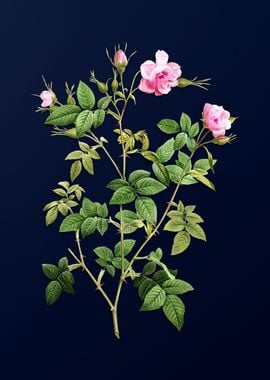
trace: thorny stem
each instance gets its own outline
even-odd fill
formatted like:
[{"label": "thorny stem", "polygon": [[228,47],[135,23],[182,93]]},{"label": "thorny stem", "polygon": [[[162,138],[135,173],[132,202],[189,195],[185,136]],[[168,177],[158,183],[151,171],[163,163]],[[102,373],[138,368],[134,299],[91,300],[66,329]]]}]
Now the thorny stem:
[{"label": "thorny stem", "polygon": [[69,251],[77,262],[81,264],[83,269],[88,275],[94,283],[96,287],[96,288],[102,295],[108,304],[112,312],[113,312],[114,308],[114,306],[112,302],[107,294],[103,289],[102,286],[90,270],[85,263],[84,257],[80,243],[79,230],[77,230],[76,233],[76,240],[77,246],[79,253],[80,258],[78,258],[69,248]]}]

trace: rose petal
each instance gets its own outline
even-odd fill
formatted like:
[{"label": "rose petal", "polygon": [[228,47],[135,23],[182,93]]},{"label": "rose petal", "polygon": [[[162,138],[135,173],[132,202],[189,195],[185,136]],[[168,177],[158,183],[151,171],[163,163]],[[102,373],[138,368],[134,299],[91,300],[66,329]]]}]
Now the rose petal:
[{"label": "rose petal", "polygon": [[158,65],[162,65],[167,64],[169,56],[168,55],[164,50],[158,50],[155,54],[156,62]]}]

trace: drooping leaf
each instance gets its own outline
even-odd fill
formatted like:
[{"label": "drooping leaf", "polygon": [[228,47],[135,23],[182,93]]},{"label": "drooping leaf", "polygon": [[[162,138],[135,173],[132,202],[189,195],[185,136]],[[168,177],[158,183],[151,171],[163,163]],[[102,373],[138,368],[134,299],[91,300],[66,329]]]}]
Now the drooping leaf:
[{"label": "drooping leaf", "polygon": [[194,152],[196,148],[196,144],[197,144],[195,139],[193,138],[188,137],[187,142],[187,148],[188,148],[190,152]]},{"label": "drooping leaf", "polygon": [[163,282],[162,287],[165,290],[166,294],[174,295],[178,295],[183,294],[190,291],[194,290],[192,286],[189,283],[179,279],[173,279],[175,280],[170,279]]},{"label": "drooping leaf", "polygon": [[215,191],[215,185],[207,178],[205,176],[194,170],[193,170],[189,173],[191,173],[194,178],[195,176],[195,179],[202,183],[209,188],[214,191]]},{"label": "drooping leaf", "polygon": [[45,276],[51,280],[53,280],[57,279],[59,272],[58,267],[52,264],[42,264],[42,269]]},{"label": "drooping leaf", "polygon": [[97,227],[97,218],[95,217],[87,217],[83,222],[81,226],[81,231],[83,239],[84,238],[95,232],[95,231]]},{"label": "drooping leaf", "polygon": [[114,205],[118,204],[118,205],[122,204],[126,204],[131,202],[135,199],[136,195],[136,194],[133,188],[129,186],[125,186],[121,187],[115,191],[110,201],[110,204]]},{"label": "drooping leaf", "polygon": [[165,291],[158,285],[156,285],[147,293],[145,297],[144,302],[140,310],[143,311],[149,311],[156,310],[162,307],[165,301],[166,297]]},{"label": "drooping leaf", "polygon": [[87,84],[81,81],[80,80],[77,90],[77,95],[78,101],[81,107],[82,108],[86,110],[90,110],[94,107],[95,103],[95,97],[93,92]]},{"label": "drooping leaf", "polygon": [[159,158],[160,163],[164,163],[170,160],[172,157],[175,151],[174,150],[174,138],[171,138],[162,145],[157,149],[156,153]]},{"label": "drooping leaf", "polygon": [[181,299],[178,297],[174,295],[167,295],[163,307],[163,311],[168,320],[176,327],[179,332],[183,326],[184,322],[185,307]]},{"label": "drooping leaf", "polygon": [[179,231],[175,236],[172,249],[172,255],[176,255],[181,253],[185,251],[188,247],[190,244],[190,236],[188,232],[184,231]]},{"label": "drooping leaf", "polygon": [[159,129],[163,132],[167,134],[174,134],[180,131],[180,127],[177,122],[171,119],[162,119],[157,125]]},{"label": "drooping leaf", "polygon": [[59,298],[62,292],[62,290],[61,286],[58,281],[54,280],[47,285],[46,290],[45,292],[47,305],[51,305],[56,302]]},{"label": "drooping leaf", "polygon": [[68,215],[61,223],[59,231],[62,232],[68,232],[77,231],[81,226],[84,220],[84,218],[82,215],[75,213]]},{"label": "drooping leaf", "polygon": [[155,225],[157,221],[157,208],[155,203],[151,198],[145,197],[140,197],[136,199],[135,206],[137,213],[139,216],[153,225]]},{"label": "drooping leaf", "polygon": [[152,178],[145,178],[138,180],[135,185],[136,190],[138,194],[143,195],[153,195],[158,193],[166,189],[166,186],[158,181]]},{"label": "drooping leaf", "polygon": [[77,137],[81,137],[88,131],[89,131],[93,124],[94,119],[93,112],[89,110],[83,110],[78,116],[76,120],[76,127]]},{"label": "drooping leaf", "polygon": [[48,117],[45,122],[45,124],[53,125],[58,126],[66,126],[71,124],[75,122],[81,110],[80,107],[73,105],[64,105],[54,109],[54,110]]}]

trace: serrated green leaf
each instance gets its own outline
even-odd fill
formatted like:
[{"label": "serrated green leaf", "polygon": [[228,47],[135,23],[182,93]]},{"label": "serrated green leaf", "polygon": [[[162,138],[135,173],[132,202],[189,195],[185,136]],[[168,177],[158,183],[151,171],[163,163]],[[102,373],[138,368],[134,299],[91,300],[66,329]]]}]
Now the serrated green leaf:
[{"label": "serrated green leaf", "polygon": [[65,158],[65,160],[77,160],[82,158],[83,154],[84,153],[80,150],[75,150],[77,151],[70,152]]},{"label": "serrated green leaf", "polygon": [[183,169],[176,165],[167,165],[166,168],[169,174],[170,179],[173,183],[177,183],[181,181],[182,181],[183,177]]},{"label": "serrated green leaf", "polygon": [[147,276],[151,275],[155,272],[156,268],[156,263],[154,262],[149,262],[146,264],[145,265],[143,269],[143,275]]},{"label": "serrated green leaf", "polygon": [[111,101],[111,96],[107,96],[100,98],[98,102],[98,108],[105,110],[109,105]]},{"label": "serrated green leaf", "polygon": [[186,250],[190,244],[190,236],[188,232],[184,231],[180,231],[175,235],[171,254],[174,255],[180,254]]},{"label": "serrated green leaf", "polygon": [[138,180],[135,185],[136,190],[138,194],[143,195],[153,195],[158,193],[166,189],[166,186],[158,181],[152,178],[145,178]]},{"label": "serrated green leaf", "polygon": [[152,260],[156,262],[161,260],[161,259],[163,255],[162,249],[161,248],[157,248],[156,251],[152,251],[149,255],[150,260]]},{"label": "serrated green leaf", "polygon": [[179,332],[183,326],[184,322],[185,307],[183,303],[180,298],[174,295],[169,295],[167,296],[163,306],[163,311],[168,320],[176,327]]},{"label": "serrated green leaf", "polygon": [[133,282],[134,287],[139,287],[146,278],[145,276],[141,275],[139,276],[134,279],[134,284]]},{"label": "serrated green leaf", "polygon": [[151,198],[145,197],[141,197],[136,199],[135,203],[135,207],[138,215],[143,219],[147,221],[153,225],[155,225],[157,221],[157,208],[155,203]]},{"label": "serrated green leaf", "polygon": [[90,147],[87,143],[80,141],[79,142],[79,146],[82,151],[86,153],[88,153],[91,148]]},{"label": "serrated green leaf", "polygon": [[83,166],[86,171],[90,174],[92,175],[94,174],[93,161],[90,155],[88,154],[84,154],[83,158],[82,159]]},{"label": "serrated green leaf", "polygon": [[153,163],[152,168],[155,175],[159,181],[168,186],[170,183],[170,178],[169,173],[167,169],[162,163],[156,162],[157,163]]},{"label": "serrated green leaf", "polygon": [[44,209],[43,207],[42,211],[46,211],[55,206],[58,206],[58,201],[54,201],[50,202],[44,206]]},{"label": "serrated green leaf", "polygon": [[60,272],[62,272],[68,269],[68,261],[67,257],[63,257],[59,259],[58,264],[58,268]]},{"label": "serrated green leaf", "polygon": [[62,197],[66,197],[67,194],[65,190],[61,188],[55,188],[57,189],[53,189],[53,192],[58,195]]},{"label": "serrated green leaf", "polygon": [[[130,239],[125,239],[123,242],[123,256],[127,256],[130,253],[134,246],[136,242],[136,240]],[[120,257],[121,257],[121,242],[119,242],[115,245],[114,250],[114,252],[115,256]]]},{"label": "serrated green leaf", "polygon": [[77,160],[78,161],[74,161],[71,166],[70,171],[70,177],[72,183],[79,175],[81,173],[82,167],[81,161]]},{"label": "serrated green leaf", "polygon": [[45,219],[46,223],[47,226],[53,223],[54,223],[54,222],[57,218],[58,214],[58,210],[57,206],[55,206],[51,208],[47,211]]},{"label": "serrated green leaf", "polygon": [[93,124],[94,119],[93,112],[89,110],[83,110],[78,116],[76,120],[76,127],[77,137],[81,137],[88,131],[89,131]]},{"label": "serrated green leaf", "polygon": [[187,205],[186,207],[185,205],[184,211],[186,215],[190,215],[196,208],[196,206],[194,205]]},{"label": "serrated green leaf", "polygon": [[134,186],[137,181],[143,178],[149,177],[150,176],[150,172],[145,170],[136,170],[129,174],[128,181],[131,186]]},{"label": "serrated green leaf", "polygon": [[[206,171],[206,172],[211,168],[210,165],[209,160],[207,159],[200,159],[196,161],[194,165],[193,169],[201,169]],[[215,164],[216,160],[214,160],[213,164]]]},{"label": "serrated green leaf", "polygon": [[96,263],[102,267],[105,267],[106,268],[108,263],[107,262],[107,261],[100,258],[99,258],[95,260]]},{"label": "serrated green leaf", "polygon": [[178,232],[184,230],[185,226],[185,224],[180,220],[176,218],[172,218],[174,219],[170,219],[166,224],[165,223],[164,230],[172,232]]},{"label": "serrated green leaf", "polygon": [[102,218],[98,218],[97,221],[97,229],[101,236],[103,236],[106,232],[108,229],[108,222],[107,220]]},{"label": "serrated green leaf", "polygon": [[200,215],[196,213],[192,213],[186,216],[186,218],[187,222],[194,223],[201,223],[205,221],[203,219]]},{"label": "serrated green leaf", "polygon": [[80,80],[77,90],[77,95],[78,101],[81,107],[82,108],[86,110],[90,110],[94,107],[95,103],[95,97],[93,92],[87,84],[81,81]]},{"label": "serrated green leaf", "polygon": [[174,150],[178,150],[184,147],[187,142],[187,134],[183,132],[182,132],[178,134],[177,134],[175,138],[174,145]]},{"label": "serrated green leaf", "polygon": [[212,190],[215,191],[215,185],[207,178],[194,170],[193,170],[189,173],[192,173],[192,176],[197,180]]},{"label": "serrated green leaf", "polygon": [[96,128],[100,126],[104,123],[105,118],[105,114],[106,115],[104,110],[103,109],[99,109],[95,111],[93,117],[93,127]]},{"label": "serrated green leaf", "polygon": [[199,123],[197,122],[193,124],[190,128],[188,132],[190,138],[192,138],[196,137],[199,132]]},{"label": "serrated green leaf", "polygon": [[58,267],[52,264],[42,264],[42,269],[45,276],[51,280],[53,280],[57,279],[59,272]]},{"label": "serrated green leaf", "polygon": [[163,132],[167,134],[174,134],[180,131],[180,127],[177,122],[171,119],[162,119],[157,125],[159,129]]},{"label": "serrated green leaf", "polygon": [[113,254],[112,250],[105,246],[95,247],[94,251],[98,256],[100,258],[106,261],[111,262],[111,261],[113,258]]},{"label": "serrated green leaf", "polygon": [[190,152],[194,152],[196,148],[196,140],[192,138],[188,138],[187,141],[187,148],[188,148]]},{"label": "serrated green leaf", "polygon": [[66,216],[68,214],[69,210],[69,208],[67,204],[63,203],[59,203],[58,206],[58,211],[64,216]]},{"label": "serrated green leaf", "polygon": [[107,218],[108,216],[108,208],[106,204],[107,203],[104,203],[98,207],[97,210],[97,215],[102,218]]},{"label": "serrated green leaf", "polygon": [[56,302],[59,298],[62,292],[62,290],[61,286],[58,281],[54,280],[47,285],[46,290],[45,292],[47,305],[51,305]]},{"label": "serrated green leaf", "polygon": [[88,151],[88,155],[93,159],[97,160],[101,158],[99,154],[96,149],[91,149]]},{"label": "serrated green leaf", "polygon": [[113,266],[109,264],[109,265],[106,266],[106,269],[109,274],[113,277],[115,276],[115,268]]},{"label": "serrated green leaf", "polygon": [[147,294],[152,288],[156,286],[156,284],[153,280],[148,278],[144,278],[144,280],[140,283],[138,291],[140,299],[143,300],[144,300]]},{"label": "serrated green leaf", "polygon": [[83,239],[84,238],[94,233],[97,227],[97,218],[95,217],[87,217],[83,222],[81,226],[81,231]]},{"label": "serrated green leaf", "polygon": [[173,210],[168,212],[168,214],[167,214],[169,218],[177,218],[179,220],[184,221],[183,216],[183,214],[184,208],[183,211]]},{"label": "serrated green leaf", "polygon": [[189,116],[183,112],[181,115],[180,120],[180,125],[183,132],[188,132],[188,131],[191,126],[191,120]]},{"label": "serrated green leaf", "polygon": [[193,237],[202,240],[206,241],[206,236],[204,231],[202,227],[199,225],[195,223],[188,223],[186,226],[186,231]]},{"label": "serrated green leaf", "polygon": [[[123,210],[122,213],[122,219],[124,223],[130,223],[137,220],[138,218],[137,214],[135,212],[128,210]],[[119,221],[121,218],[120,212],[119,212],[115,214],[115,216]]]},{"label": "serrated green leaf", "polygon": [[62,188],[63,186],[65,190],[68,190],[69,189],[69,185],[70,185],[68,181],[62,181],[58,182],[58,185],[62,186]]},{"label": "serrated green leaf", "polygon": [[179,165],[185,172],[186,173],[190,171],[192,167],[191,161],[189,156],[183,152],[179,151],[178,154]]},{"label": "serrated green leaf", "polygon": [[120,179],[115,179],[111,181],[105,186],[108,188],[112,190],[117,190],[121,187],[125,186],[129,186],[129,183],[127,181]]},{"label": "serrated green leaf", "polygon": [[85,197],[83,199],[82,205],[82,209],[85,216],[89,217],[93,217],[97,215],[97,205],[92,201],[89,198]]},{"label": "serrated green leaf", "polygon": [[168,280],[167,280],[162,284],[162,288],[165,290],[166,294],[173,295],[178,295],[183,294],[190,291],[194,290],[192,286],[189,283],[179,279],[173,279],[175,280],[170,279]]},{"label": "serrated green leaf", "polygon": [[165,291],[158,285],[156,285],[147,293],[145,297],[144,302],[140,310],[143,311],[149,311],[156,310],[162,307],[165,301],[166,297]]},{"label": "serrated green leaf", "polygon": [[159,158],[160,163],[164,163],[170,160],[172,157],[175,151],[174,150],[174,138],[171,138],[162,145],[157,149],[156,153]]},{"label": "serrated green leaf", "polygon": [[[121,269],[122,267],[122,258],[120,257],[114,257],[112,261],[113,266],[118,269]],[[124,258],[123,261],[123,269],[127,269],[128,265],[129,265],[129,261],[128,260]]]},{"label": "serrated green leaf", "polygon": [[45,124],[53,125],[58,126],[66,126],[71,124],[75,122],[81,110],[78,106],[72,105],[64,105],[54,109],[53,111],[48,117],[45,122]]},{"label": "serrated green leaf", "polygon": [[84,220],[84,218],[82,215],[75,213],[68,215],[61,223],[59,231],[62,232],[68,232],[77,231],[81,226]]},{"label": "serrated green leaf", "polygon": [[123,186],[116,190],[110,200],[110,204],[114,205],[118,204],[118,205],[122,204],[126,204],[131,202],[135,200],[136,194],[133,188],[129,186]]},{"label": "serrated green leaf", "polygon": [[142,151],[141,154],[144,158],[150,161],[154,162],[158,162],[159,160],[159,158],[155,152],[149,151]]},{"label": "serrated green leaf", "polygon": [[161,269],[163,270],[160,270],[154,273],[153,278],[153,279],[157,284],[162,285],[164,281],[168,280],[169,278],[168,274],[165,270]]},{"label": "serrated green leaf", "polygon": [[58,281],[60,284],[63,292],[73,295],[74,293],[73,284],[72,279],[73,281],[73,277],[72,273],[66,271],[59,275],[58,280]]}]

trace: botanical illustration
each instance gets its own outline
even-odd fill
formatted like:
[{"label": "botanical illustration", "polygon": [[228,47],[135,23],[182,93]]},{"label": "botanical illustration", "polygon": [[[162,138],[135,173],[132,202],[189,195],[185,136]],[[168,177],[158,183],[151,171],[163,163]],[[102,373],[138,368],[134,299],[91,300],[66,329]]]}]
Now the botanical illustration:
[{"label": "botanical illustration", "polygon": [[[207,103],[198,107],[197,120],[192,120],[186,113],[179,109],[179,117],[175,120],[170,118],[171,109],[164,110],[164,119],[156,120],[154,114],[151,129],[143,125],[126,125],[125,116],[129,108],[143,103],[144,96],[170,96],[171,91],[184,92],[186,87],[194,86],[194,90],[206,90],[209,85],[209,79],[187,79],[182,76],[182,70],[179,64],[171,61],[166,51],[158,50],[153,60],[143,61],[138,71],[132,74],[132,54],[128,56],[127,49],[117,46],[112,54],[106,50],[107,59],[112,71],[111,79],[101,80],[102,74],[91,71],[89,80],[80,81],[76,86],[65,84],[66,98],[59,99],[51,83],[44,82],[45,87],[39,96],[41,103],[37,111],[46,116],[44,123],[51,126],[51,135],[74,139],[74,149],[64,157],[70,164],[70,174],[61,175],[57,187],[53,190],[54,196],[44,207],[46,226],[60,222],[59,232],[73,234],[72,246],[63,248],[63,257],[55,259],[59,263],[43,264],[42,268],[48,282],[45,293],[47,304],[52,305],[65,293],[73,295],[75,282],[83,275],[89,277],[91,287],[104,298],[105,303],[111,313],[114,335],[119,339],[118,311],[123,288],[130,292],[137,288],[143,312],[159,310],[178,331],[183,327],[185,310],[183,295],[193,290],[193,286],[179,275],[177,269],[168,267],[165,260],[171,255],[179,255],[190,248],[193,239],[206,240],[202,219],[195,205],[183,204],[180,193],[187,191],[192,186],[205,186],[212,190],[216,190],[211,178],[215,170],[217,161],[210,152],[213,145],[222,147],[234,140],[235,136],[227,133],[235,119],[223,106]],[[93,177],[101,159],[108,160],[109,170],[103,174],[108,177],[107,186],[108,199],[92,199],[91,190]],[[159,234],[163,235],[167,245],[150,250],[148,245]],[[136,157],[143,158],[144,165],[134,170],[129,169],[129,157],[136,161]],[[89,173],[89,189],[81,187],[79,180],[81,171]],[[151,138],[159,128],[164,137],[158,147],[151,143]],[[168,192],[168,203],[157,202],[157,193]],[[116,241],[106,239],[107,229],[114,229]],[[110,142],[106,135],[108,129],[114,129],[115,140]],[[116,281],[116,291],[109,286],[111,278]],[[96,244],[98,234],[102,236],[104,244]],[[94,290],[90,296],[96,297]]]}]

